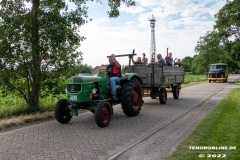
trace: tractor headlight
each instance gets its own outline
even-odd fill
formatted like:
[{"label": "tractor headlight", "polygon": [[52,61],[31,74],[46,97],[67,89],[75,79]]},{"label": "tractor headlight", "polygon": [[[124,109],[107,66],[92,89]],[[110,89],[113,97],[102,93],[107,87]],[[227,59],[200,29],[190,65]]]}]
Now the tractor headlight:
[{"label": "tractor headlight", "polygon": [[93,88],[92,91],[93,94],[96,94],[97,93],[97,89],[95,88]]}]

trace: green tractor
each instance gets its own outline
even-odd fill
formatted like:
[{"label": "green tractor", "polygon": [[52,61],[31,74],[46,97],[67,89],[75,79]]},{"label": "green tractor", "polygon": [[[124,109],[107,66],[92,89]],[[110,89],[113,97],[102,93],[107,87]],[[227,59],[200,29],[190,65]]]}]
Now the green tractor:
[{"label": "green tractor", "polygon": [[[90,111],[95,114],[95,120],[96,124],[100,127],[105,127],[109,125],[111,118],[113,114],[113,105],[121,104],[123,112],[128,116],[135,116],[139,114],[143,102],[142,97],[142,90],[140,85],[142,82],[140,77],[135,73],[131,73],[121,74],[120,82],[117,85],[117,100],[112,99],[111,91],[108,79],[104,73],[100,71],[98,75],[88,75],[90,76],[83,75],[73,76],[67,80],[67,87],[66,89],[67,99],[62,99],[57,102],[55,108],[55,117],[57,121],[63,124],[67,123],[71,120],[72,116],[77,116],[79,109],[86,109]],[[136,54],[127,54],[123,55],[117,55],[114,57],[129,56],[129,58]]]}]

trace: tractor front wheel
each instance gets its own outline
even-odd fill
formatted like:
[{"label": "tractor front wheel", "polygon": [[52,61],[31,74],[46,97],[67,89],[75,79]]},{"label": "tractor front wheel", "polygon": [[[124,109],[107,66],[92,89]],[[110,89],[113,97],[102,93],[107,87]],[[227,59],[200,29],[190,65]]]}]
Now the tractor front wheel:
[{"label": "tractor front wheel", "polygon": [[111,118],[112,114],[112,110],[113,110],[112,106],[108,101],[102,100],[104,101],[100,101],[97,105],[95,112],[95,121],[98,126],[102,128],[107,127],[109,125]]},{"label": "tractor front wheel", "polygon": [[69,122],[71,120],[72,116],[69,109],[67,107],[67,101],[66,99],[62,99],[60,100],[56,103],[54,112],[56,120],[60,123],[64,124]]}]

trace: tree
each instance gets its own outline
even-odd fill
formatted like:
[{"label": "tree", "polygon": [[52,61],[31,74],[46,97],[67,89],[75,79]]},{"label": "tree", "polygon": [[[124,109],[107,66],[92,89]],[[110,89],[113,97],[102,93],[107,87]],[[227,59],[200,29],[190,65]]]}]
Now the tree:
[{"label": "tree", "polygon": [[227,52],[226,53],[224,45],[225,44],[221,43],[221,39],[219,35],[219,32],[215,30],[211,31],[209,31],[205,36],[201,37],[200,38],[196,47],[195,46],[195,50],[198,54],[198,56],[195,56],[192,65],[196,67],[194,68],[192,68],[195,73],[202,74],[200,73],[201,71],[203,75],[204,72],[207,72],[207,66],[208,66],[213,63],[227,63],[229,60],[229,56]]},{"label": "tree", "polygon": [[[17,0],[1,0],[0,5],[1,9],[0,16],[0,68],[1,83],[7,86],[10,91],[17,92],[26,100],[30,107],[38,108],[39,104],[39,97],[41,89],[41,82],[48,78],[50,72],[53,72],[57,74],[65,73],[70,67],[81,63],[81,52],[77,51],[81,41],[85,39],[78,34],[79,27],[88,21],[87,11],[87,7],[84,5],[87,0],[71,0],[71,3],[75,4],[75,9],[70,10],[65,0]],[[135,2],[131,0],[109,0],[110,11],[108,13],[109,17],[116,17],[120,15],[118,9],[122,1],[129,6],[135,5]],[[32,4],[31,8],[27,7],[26,3]]]},{"label": "tree", "polygon": [[193,58],[189,56],[185,57],[181,60],[182,65],[183,65],[185,73],[186,72],[193,72],[191,70],[192,62]]},{"label": "tree", "polygon": [[228,1],[226,5],[222,8],[216,16],[217,20],[216,21],[216,25],[213,27],[216,28],[219,32],[219,33],[221,36],[223,41],[226,42],[231,41],[231,38],[234,37],[234,39],[240,39],[240,0],[234,0],[232,1]]},{"label": "tree", "polygon": [[239,53],[240,53],[239,43],[240,41],[240,0],[234,0],[232,1],[228,1],[228,2],[219,12],[216,16],[217,19],[214,27],[219,31],[219,35],[221,39],[221,40],[224,44],[225,48],[225,50],[228,54],[230,58],[228,62],[228,64],[232,70],[236,70],[239,69],[240,65],[239,63],[240,59]]}]

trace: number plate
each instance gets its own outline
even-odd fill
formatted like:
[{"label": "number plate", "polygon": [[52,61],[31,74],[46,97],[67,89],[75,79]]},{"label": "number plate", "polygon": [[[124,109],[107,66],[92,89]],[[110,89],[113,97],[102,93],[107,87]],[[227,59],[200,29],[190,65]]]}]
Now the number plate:
[{"label": "number plate", "polygon": [[77,95],[70,95],[70,101],[77,101]]}]

